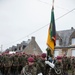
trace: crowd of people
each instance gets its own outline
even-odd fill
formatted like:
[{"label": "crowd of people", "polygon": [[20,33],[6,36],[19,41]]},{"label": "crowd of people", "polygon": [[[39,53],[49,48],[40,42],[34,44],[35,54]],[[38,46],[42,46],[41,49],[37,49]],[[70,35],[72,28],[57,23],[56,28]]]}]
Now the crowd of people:
[{"label": "crowd of people", "polygon": [[[55,58],[53,57],[54,58],[48,57],[46,53],[43,53],[40,55],[35,56],[37,55],[31,55],[23,53],[14,53],[12,54],[1,54],[0,57],[0,75],[68,75],[68,71],[71,71],[72,73],[72,75],[75,75],[74,73],[75,63],[75,58],[73,57],[67,57],[65,56],[61,57],[59,56]],[[57,70],[60,69],[61,71],[61,73],[60,73],[53,68],[51,68],[47,63],[46,65],[45,61],[48,61],[54,64]]]}]

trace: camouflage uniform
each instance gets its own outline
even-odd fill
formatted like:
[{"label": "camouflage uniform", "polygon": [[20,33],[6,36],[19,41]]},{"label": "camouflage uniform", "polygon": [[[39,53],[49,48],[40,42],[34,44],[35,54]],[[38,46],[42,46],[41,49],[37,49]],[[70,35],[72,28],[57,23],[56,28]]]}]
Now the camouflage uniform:
[{"label": "camouflage uniform", "polygon": [[38,58],[37,63],[38,73],[43,73],[41,74],[46,75],[46,67],[45,60],[44,60],[40,58]]},{"label": "camouflage uniform", "polygon": [[27,61],[26,57],[24,56],[26,55],[20,55],[19,58],[19,70],[18,68],[19,72],[20,73],[22,69],[25,65]]},{"label": "camouflage uniform", "polygon": [[11,66],[12,64],[11,60],[10,55],[5,55],[3,60],[4,62],[3,61],[4,65],[4,74],[6,75],[10,75]]},{"label": "camouflage uniform", "polygon": [[28,63],[26,64],[25,65],[22,70],[21,73],[21,75],[37,75],[37,69],[34,62],[34,58],[33,57],[29,57],[28,59]]},{"label": "camouflage uniform", "polygon": [[4,56],[0,55],[0,74],[4,73],[3,72],[3,57]]},{"label": "camouflage uniform", "polygon": [[24,67],[27,61],[27,57],[26,59],[25,55],[22,55],[21,57],[21,61],[22,67]]},{"label": "camouflage uniform", "polygon": [[62,61],[63,67],[63,75],[66,75],[64,74],[68,75],[68,58],[67,57],[63,57]]},{"label": "camouflage uniform", "polygon": [[19,75],[23,67],[22,66],[22,54],[21,57],[20,55],[18,59],[19,63],[19,69],[18,67]]},{"label": "camouflage uniform", "polygon": [[71,57],[68,57],[68,70],[71,70]]},{"label": "camouflage uniform", "polygon": [[[58,60],[57,59],[55,64],[56,68],[61,70],[61,74],[58,75],[61,75],[62,74],[62,70],[63,66],[62,65],[62,61]],[[55,74],[57,75],[57,73]]]},{"label": "camouflage uniform", "polygon": [[33,65],[34,66],[25,65],[27,66],[23,67],[23,71],[22,69],[24,75],[37,75],[37,68]]},{"label": "camouflage uniform", "polygon": [[72,75],[75,75],[74,72],[74,71],[75,59],[73,58],[72,57],[71,65],[72,69],[71,67],[72,71]]},{"label": "camouflage uniform", "polygon": [[35,63],[37,68],[37,72],[38,74],[43,72],[41,71],[45,72],[41,69],[44,69],[44,65],[39,57],[36,61],[36,63]]},{"label": "camouflage uniform", "polygon": [[18,55],[17,55],[13,56],[12,60],[13,58],[12,68],[13,72],[11,72],[15,75],[18,75],[18,65],[19,67]]}]

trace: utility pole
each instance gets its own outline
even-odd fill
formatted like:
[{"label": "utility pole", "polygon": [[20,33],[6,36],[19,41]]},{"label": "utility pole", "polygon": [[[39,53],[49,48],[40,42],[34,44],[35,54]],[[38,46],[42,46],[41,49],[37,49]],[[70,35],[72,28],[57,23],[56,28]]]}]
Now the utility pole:
[{"label": "utility pole", "polygon": [[2,52],[2,50],[3,44],[2,46],[1,44],[1,46],[0,49],[1,47],[0,52]]}]

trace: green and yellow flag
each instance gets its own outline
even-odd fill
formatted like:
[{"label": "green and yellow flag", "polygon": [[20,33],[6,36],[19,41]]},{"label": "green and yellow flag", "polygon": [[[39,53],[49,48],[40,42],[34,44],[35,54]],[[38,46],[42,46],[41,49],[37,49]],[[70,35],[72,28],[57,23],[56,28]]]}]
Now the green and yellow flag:
[{"label": "green and yellow flag", "polygon": [[52,7],[51,14],[51,20],[50,25],[48,31],[47,44],[50,49],[52,54],[53,54],[56,43],[56,29],[55,24],[54,11],[54,7]]}]

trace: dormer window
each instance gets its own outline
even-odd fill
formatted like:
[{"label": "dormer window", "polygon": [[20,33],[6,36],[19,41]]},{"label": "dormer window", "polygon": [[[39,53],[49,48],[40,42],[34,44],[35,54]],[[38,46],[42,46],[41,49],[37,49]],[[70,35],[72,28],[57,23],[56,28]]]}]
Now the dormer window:
[{"label": "dormer window", "polygon": [[17,51],[17,48],[15,48],[14,51]]},{"label": "dormer window", "polygon": [[72,38],[72,42],[71,40],[73,46],[74,44],[75,46],[75,38]]},{"label": "dormer window", "polygon": [[27,46],[23,45],[22,49],[26,49],[24,48]]},{"label": "dormer window", "polygon": [[56,46],[59,46],[59,40],[56,40]]}]

